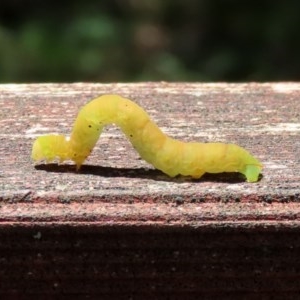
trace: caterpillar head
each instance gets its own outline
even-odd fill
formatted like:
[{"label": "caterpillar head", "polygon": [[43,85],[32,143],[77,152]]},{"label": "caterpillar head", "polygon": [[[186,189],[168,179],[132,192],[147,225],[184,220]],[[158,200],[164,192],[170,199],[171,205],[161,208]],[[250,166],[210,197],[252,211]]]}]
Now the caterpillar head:
[{"label": "caterpillar head", "polygon": [[247,164],[242,172],[245,176],[247,180],[247,182],[254,182],[258,181],[258,178],[262,168],[262,165],[256,164],[258,165],[250,164],[248,166]]}]

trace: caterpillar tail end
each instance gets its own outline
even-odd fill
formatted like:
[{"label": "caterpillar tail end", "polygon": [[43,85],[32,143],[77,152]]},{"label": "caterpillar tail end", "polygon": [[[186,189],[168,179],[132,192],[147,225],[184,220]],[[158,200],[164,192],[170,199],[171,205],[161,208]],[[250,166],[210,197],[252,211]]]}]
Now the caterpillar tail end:
[{"label": "caterpillar tail end", "polygon": [[49,162],[50,162],[57,159],[61,162],[62,162],[67,159],[68,159],[68,142],[65,136],[61,135],[46,135],[48,136],[43,136],[39,137],[34,141],[32,149],[31,157],[34,162],[44,161]]},{"label": "caterpillar tail end", "polygon": [[32,149],[31,155],[31,159],[35,162],[39,161],[43,159],[44,159],[43,150],[42,151],[42,146],[39,140],[41,138],[37,138],[34,142]]},{"label": "caterpillar tail end", "polygon": [[260,165],[247,165],[242,173],[244,174],[247,180],[247,182],[257,182],[259,177],[260,171],[261,173],[262,166]]}]

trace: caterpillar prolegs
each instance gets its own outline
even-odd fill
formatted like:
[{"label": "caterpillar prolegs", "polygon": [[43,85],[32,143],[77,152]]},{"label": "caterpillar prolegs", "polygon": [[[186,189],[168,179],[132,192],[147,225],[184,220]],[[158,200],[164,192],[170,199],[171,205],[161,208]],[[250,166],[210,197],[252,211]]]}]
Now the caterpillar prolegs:
[{"label": "caterpillar prolegs", "polygon": [[200,178],[204,173],[237,172],[243,173],[248,182],[256,182],[262,168],[262,164],[247,151],[241,147],[235,144],[213,143],[182,142],[169,137],[162,132],[156,124],[152,121],[147,113],[138,105],[130,100],[117,95],[104,95],[93,100],[86,104],[79,112],[69,139],[61,135],[51,135],[38,137],[33,144],[32,153],[32,159],[35,161],[45,160],[49,162],[57,158],[62,162],[66,160],[71,160],[75,162],[78,170],[89,155],[94,147],[105,125],[113,123],[119,126],[143,159],[171,177],[178,175],[191,176],[194,178]]}]

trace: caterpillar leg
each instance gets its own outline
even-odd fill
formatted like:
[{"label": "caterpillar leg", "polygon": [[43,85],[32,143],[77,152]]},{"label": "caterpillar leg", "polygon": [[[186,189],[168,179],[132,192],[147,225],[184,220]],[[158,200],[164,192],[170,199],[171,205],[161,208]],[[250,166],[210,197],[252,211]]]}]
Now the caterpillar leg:
[{"label": "caterpillar leg", "polygon": [[178,175],[189,176],[190,176],[194,179],[198,179],[202,177],[203,176],[205,172],[199,172],[189,175],[191,174],[181,174],[181,173],[179,174],[178,172],[162,171],[170,177],[172,177],[172,178]]},{"label": "caterpillar leg", "polygon": [[192,178],[197,179],[201,178],[204,174],[206,172],[202,171],[200,172],[198,172],[191,175]]}]

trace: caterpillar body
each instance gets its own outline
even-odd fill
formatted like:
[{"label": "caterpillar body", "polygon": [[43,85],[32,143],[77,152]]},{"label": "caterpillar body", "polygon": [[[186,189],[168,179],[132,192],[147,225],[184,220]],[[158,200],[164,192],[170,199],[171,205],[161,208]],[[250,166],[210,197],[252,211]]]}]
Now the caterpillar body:
[{"label": "caterpillar body", "polygon": [[66,160],[71,160],[75,162],[78,171],[91,152],[99,138],[104,126],[113,123],[119,126],[143,159],[171,177],[178,175],[191,176],[194,178],[200,178],[204,173],[237,172],[243,173],[249,183],[257,181],[263,165],[247,151],[241,147],[235,144],[213,143],[182,142],[169,137],[161,131],[157,125],[152,121],[146,111],[134,102],[130,100],[117,95],[105,95],[92,100],[81,109],[75,121],[70,138],[60,135],[51,135],[38,137],[33,144],[32,153],[32,160],[37,161],[45,160],[49,162],[57,158],[62,162]]}]

